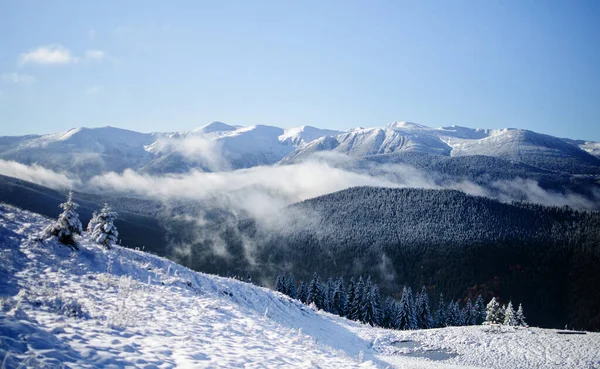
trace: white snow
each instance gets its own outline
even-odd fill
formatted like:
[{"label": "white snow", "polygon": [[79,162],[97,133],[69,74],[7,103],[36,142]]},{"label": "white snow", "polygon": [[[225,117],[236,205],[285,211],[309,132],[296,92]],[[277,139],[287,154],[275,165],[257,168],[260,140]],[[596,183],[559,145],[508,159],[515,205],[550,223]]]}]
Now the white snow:
[{"label": "white snow", "polygon": [[82,368],[130,367],[143,368],[231,368],[235,367],[256,368],[290,367],[309,368],[455,368],[462,367],[525,368],[600,368],[600,334],[559,335],[553,330],[517,328],[463,327],[415,331],[395,331],[365,326],[330,314],[315,311],[279,293],[239,281],[198,273],[159,257],[117,246],[108,251],[83,237],[79,252],[72,251],[52,240],[40,242],[33,238],[50,220],[0,203],[0,360],[4,361],[3,367],[52,367],[60,365]]},{"label": "white snow", "polygon": [[541,154],[546,155],[565,156],[577,154],[568,149],[579,148],[593,155],[600,156],[600,143],[595,142],[561,139],[513,128],[497,129],[475,129],[457,126],[434,128],[410,122],[394,122],[380,128],[358,128],[344,132],[305,126],[284,129],[278,127],[263,125],[245,127],[217,122],[213,122],[190,131],[146,134],[112,127],[92,128],[75,128],[65,132],[40,136],[10,137],[0,137],[0,159],[17,161],[26,164],[35,163],[52,170],[74,174],[85,179],[111,171],[120,172],[131,169],[154,174],[181,173],[194,169],[218,171],[273,164],[280,162],[288,163],[303,159],[319,151],[334,151],[352,156],[383,154],[406,151],[442,155],[484,155],[506,157],[518,160],[522,156]]}]

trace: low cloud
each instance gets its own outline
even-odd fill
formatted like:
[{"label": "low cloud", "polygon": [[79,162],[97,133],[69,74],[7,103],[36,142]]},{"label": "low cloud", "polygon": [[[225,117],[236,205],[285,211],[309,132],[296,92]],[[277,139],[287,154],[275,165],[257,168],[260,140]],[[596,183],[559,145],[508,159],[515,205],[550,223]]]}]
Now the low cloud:
[{"label": "low cloud", "polygon": [[31,64],[48,65],[63,65],[76,63],[79,59],[71,54],[70,50],[58,44],[53,44],[51,45],[41,46],[28,52],[20,54],[19,65]]},{"label": "low cloud", "polygon": [[0,174],[20,179],[55,189],[67,189],[71,188],[79,182],[71,178],[64,174],[55,172],[37,165],[32,165],[30,166],[15,162],[2,160],[0,158]]}]

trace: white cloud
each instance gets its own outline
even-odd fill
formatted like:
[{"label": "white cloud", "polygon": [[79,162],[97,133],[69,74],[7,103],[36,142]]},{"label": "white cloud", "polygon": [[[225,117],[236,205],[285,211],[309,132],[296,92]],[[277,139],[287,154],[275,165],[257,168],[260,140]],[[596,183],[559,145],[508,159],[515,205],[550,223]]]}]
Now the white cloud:
[{"label": "white cloud", "polygon": [[85,53],[85,58],[91,60],[99,60],[97,61],[104,59],[106,56],[105,52],[104,52],[100,50],[87,50]]},{"label": "white cloud", "polygon": [[59,65],[70,64],[78,62],[79,58],[73,56],[69,50],[61,45],[54,44],[39,47],[26,53],[22,53],[19,61],[20,65],[24,65],[30,63],[44,65]]},{"label": "white cloud", "polygon": [[93,85],[89,86],[85,89],[86,94],[93,95],[95,95],[103,92],[104,90],[103,86]]},{"label": "white cloud", "polygon": [[30,166],[15,162],[2,160],[0,158],[0,174],[20,179],[41,185],[56,189],[63,189],[70,188],[78,182],[68,177],[64,174],[55,172],[38,165],[32,165]]},{"label": "white cloud", "polygon": [[2,81],[14,83],[19,84],[29,84],[34,83],[36,79],[34,76],[26,74],[18,73],[5,73],[1,75],[1,77]]}]

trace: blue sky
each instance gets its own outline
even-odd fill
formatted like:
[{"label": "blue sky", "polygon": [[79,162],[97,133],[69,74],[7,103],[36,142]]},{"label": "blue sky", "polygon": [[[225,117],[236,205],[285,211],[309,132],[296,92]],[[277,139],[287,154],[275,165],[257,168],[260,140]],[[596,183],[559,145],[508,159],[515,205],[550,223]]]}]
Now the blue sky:
[{"label": "blue sky", "polygon": [[437,1],[197,1],[0,1],[0,135],[56,132],[79,126],[116,126],[145,132],[191,129],[214,120],[243,125],[266,124],[288,127],[308,124],[324,128],[347,129],[359,126],[381,126],[396,120],[408,120],[431,126],[459,125],[484,128],[519,127],[559,136],[600,141],[600,1],[533,0]]}]

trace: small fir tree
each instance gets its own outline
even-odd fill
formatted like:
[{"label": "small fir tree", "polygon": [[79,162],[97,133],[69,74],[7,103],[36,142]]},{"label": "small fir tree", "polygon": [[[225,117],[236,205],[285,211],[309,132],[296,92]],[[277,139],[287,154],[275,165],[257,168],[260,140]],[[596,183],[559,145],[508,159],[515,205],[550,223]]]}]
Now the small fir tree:
[{"label": "small fir tree", "polygon": [[518,311],[517,309],[516,316],[517,324],[520,326],[527,326],[526,320],[525,317],[522,306],[522,304],[519,304]]},{"label": "small fir tree", "polygon": [[446,316],[447,316],[443,293],[440,293],[440,294],[434,320],[435,322],[435,326],[439,328],[447,326],[446,325]]},{"label": "small fir tree", "polygon": [[286,279],[285,277],[285,294],[292,298],[296,299],[296,282],[294,277],[291,273]]},{"label": "small fir tree", "polygon": [[513,326],[517,326],[518,322],[516,312],[515,312],[511,301],[510,300],[507,306],[506,305],[504,323],[506,325]]},{"label": "small fir tree", "polygon": [[117,243],[118,237],[118,231],[114,223],[117,217],[117,213],[112,211],[108,204],[106,202],[104,206],[97,216],[97,222],[92,233],[92,239],[97,243],[103,246],[108,249]]},{"label": "small fir tree", "polygon": [[59,205],[59,207],[64,210],[59,216],[57,220],[44,229],[44,233],[49,236],[55,236],[63,244],[68,245],[74,249],[78,249],[77,243],[75,239],[75,235],[81,235],[82,231],[82,225],[79,219],[79,215],[76,211],[78,204],[73,201],[73,194],[70,190],[66,202]]},{"label": "small fir tree", "polygon": [[486,317],[485,322],[488,324],[497,324],[501,323],[500,318],[500,311],[501,307],[500,306],[496,300],[494,296],[491,301],[487,304],[486,311]]},{"label": "small fir tree", "polygon": [[483,323],[486,319],[486,309],[484,301],[482,296],[480,294],[477,298],[474,306],[475,314],[474,324],[479,325]]},{"label": "small fir tree", "polygon": [[98,214],[98,210],[94,210],[92,216],[92,217],[88,223],[86,230],[88,233],[92,233],[94,229],[96,224],[98,223],[98,218],[97,220]]}]

